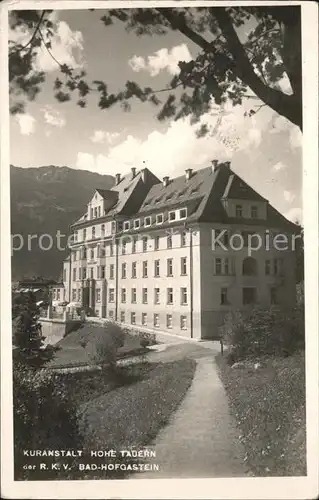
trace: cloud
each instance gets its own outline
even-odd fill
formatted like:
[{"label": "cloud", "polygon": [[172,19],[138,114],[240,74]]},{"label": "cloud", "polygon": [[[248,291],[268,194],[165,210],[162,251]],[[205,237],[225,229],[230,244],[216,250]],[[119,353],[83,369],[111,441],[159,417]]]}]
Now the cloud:
[{"label": "cloud", "polygon": [[66,123],[65,119],[59,111],[54,109],[52,106],[48,105],[41,109],[41,110],[44,114],[44,121],[49,125],[60,128],[64,127]]},{"label": "cloud", "polygon": [[133,71],[138,72],[146,68],[146,64],[144,59],[143,57],[134,55],[128,62],[129,66],[131,67]]},{"label": "cloud", "polygon": [[[122,141],[110,148],[107,155],[95,155],[84,151],[78,153],[76,164],[78,168],[92,170],[96,172],[113,174],[118,173],[125,174],[133,166],[140,170],[145,165],[159,177],[163,177],[163,171],[172,176],[180,175],[189,166],[196,169],[209,165],[213,157],[222,160],[231,159],[235,151],[251,151],[257,148],[261,140],[264,131],[257,118],[244,117],[244,110],[230,105],[221,113],[220,109],[216,114],[212,105],[211,112],[204,115],[198,124],[192,124],[189,117],[171,122],[165,131],[151,131],[144,140],[130,134]],[[201,138],[196,138],[196,131],[204,122],[211,127],[211,133]],[[103,134],[97,134],[97,139],[102,139]]]},{"label": "cloud", "polygon": [[296,195],[291,192],[292,191],[285,190],[283,191],[284,199],[289,203],[290,203],[294,200],[295,196]]},{"label": "cloud", "polygon": [[299,207],[296,207],[292,208],[285,213],[285,217],[289,220],[293,222],[299,221],[302,225],[303,219],[303,212],[301,208]]},{"label": "cloud", "polygon": [[[51,56],[46,48],[42,44],[36,51],[37,54],[33,63],[33,69],[40,71],[49,72],[54,71],[58,69],[58,63],[52,58],[54,57],[59,63],[68,65],[75,69],[82,68],[84,64],[83,55],[83,36],[81,31],[72,31],[68,24],[64,21],[58,21],[58,15],[56,11],[47,17],[53,22],[53,27],[54,35],[50,40],[46,38],[45,32],[42,33],[46,42],[51,41],[51,47],[49,49],[53,56]],[[14,30],[10,30],[8,39],[24,45],[29,42],[32,32],[24,27],[19,27]]]},{"label": "cloud", "polygon": [[143,57],[135,55],[128,61],[129,66],[136,72],[143,70],[148,71],[151,76],[153,77],[159,74],[161,70],[166,70],[172,75],[178,74],[180,70],[178,64],[181,61],[188,62],[193,59],[186,44],[181,44],[170,49],[164,48],[157,51],[152,55],[148,56],[145,60]]},{"label": "cloud", "polygon": [[28,113],[24,113],[26,114],[17,114],[15,118],[19,125],[20,129],[20,133],[23,135],[30,135],[34,132],[35,126],[36,121],[34,117]]},{"label": "cloud", "polygon": [[114,141],[120,134],[116,132],[109,132],[101,130],[95,130],[93,134],[90,138],[90,140],[94,143],[103,143],[108,142],[106,143],[112,144]]},{"label": "cloud", "polygon": [[273,168],[274,171],[280,171],[286,169],[287,169],[287,165],[280,161],[274,165]]}]

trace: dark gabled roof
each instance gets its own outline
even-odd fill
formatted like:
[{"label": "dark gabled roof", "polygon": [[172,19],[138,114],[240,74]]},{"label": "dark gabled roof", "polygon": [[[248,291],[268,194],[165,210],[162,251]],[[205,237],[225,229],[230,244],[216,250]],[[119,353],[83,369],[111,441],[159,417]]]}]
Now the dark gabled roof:
[{"label": "dark gabled roof", "polygon": [[118,192],[114,191],[116,190],[108,189],[104,189],[96,188],[96,190],[103,198],[107,199],[111,197],[114,198],[118,198]]},{"label": "dark gabled roof", "polygon": [[224,192],[222,198],[240,199],[244,199],[254,201],[268,201],[258,193],[250,186],[236,174],[232,173],[229,176],[227,184]]},{"label": "dark gabled roof", "polygon": [[188,205],[193,201],[197,200],[197,208],[192,215],[192,219],[198,217],[203,203],[210,192],[215,176],[211,167],[206,167],[206,168],[193,172],[189,180],[187,180],[185,174],[181,176],[171,179],[165,187],[162,181],[154,185],[149,191],[139,211],[139,215],[147,212],[161,210],[176,206]]}]

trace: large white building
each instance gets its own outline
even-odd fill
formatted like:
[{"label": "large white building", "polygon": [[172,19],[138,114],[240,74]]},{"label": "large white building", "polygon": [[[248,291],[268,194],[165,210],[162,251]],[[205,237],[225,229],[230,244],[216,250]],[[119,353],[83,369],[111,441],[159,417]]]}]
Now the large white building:
[{"label": "large white building", "polygon": [[[275,210],[269,203],[231,170],[229,162],[220,163],[213,161],[211,166],[194,172],[190,167],[182,176],[172,179],[165,177],[161,181],[146,168],[138,171],[134,168],[122,178],[117,174],[114,187],[109,190],[96,189],[81,218],[72,225],[73,242],[70,246],[70,256],[64,261],[63,286],[54,290],[54,296],[90,310],[93,315],[107,318],[150,331],[166,332],[198,339],[215,337],[226,312],[232,309],[244,310],[256,304],[266,306],[277,304],[291,307],[295,302],[295,256],[292,246],[296,227]],[[249,245],[255,247],[262,241],[260,249],[250,252]]]}]

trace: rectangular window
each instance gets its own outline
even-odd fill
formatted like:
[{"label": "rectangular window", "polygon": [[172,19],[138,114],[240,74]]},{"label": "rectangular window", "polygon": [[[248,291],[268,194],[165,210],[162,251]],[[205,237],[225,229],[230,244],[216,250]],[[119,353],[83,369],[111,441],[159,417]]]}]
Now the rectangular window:
[{"label": "rectangular window", "polygon": [[93,259],[94,259],[94,249],[91,249],[90,252],[90,258]]},{"label": "rectangular window", "polygon": [[223,305],[228,304],[228,300],[227,293],[228,292],[227,288],[221,288],[220,304]]},{"label": "rectangular window", "polygon": [[181,287],[181,292],[180,290],[181,296],[181,305],[187,305],[187,288],[185,287]]},{"label": "rectangular window", "polygon": [[102,224],[101,227],[101,236],[104,237],[105,235],[105,224]]},{"label": "rectangular window", "polygon": [[283,274],[283,260],[281,259],[274,259],[273,262],[273,271],[274,275],[279,275],[279,276]]},{"label": "rectangular window", "polygon": [[148,239],[147,237],[143,237],[142,241],[143,247],[143,252],[146,252],[147,251]]},{"label": "rectangular window", "polygon": [[166,324],[167,328],[172,328],[172,316],[171,314],[167,314],[166,319]]},{"label": "rectangular window", "polygon": [[120,322],[124,323],[125,321],[125,311],[120,311]]},{"label": "rectangular window", "polygon": [[87,240],[86,239],[87,234],[86,229],[83,229],[83,240]]},{"label": "rectangular window", "polygon": [[184,315],[183,314],[180,318],[180,326],[181,330],[186,330],[187,328],[187,317]]},{"label": "rectangular window", "polygon": [[101,289],[97,288],[96,291],[96,302],[100,302],[101,300]]},{"label": "rectangular window", "polygon": [[144,220],[144,226],[147,227],[151,226],[151,217],[149,216],[147,217],[145,217]]},{"label": "rectangular window", "polygon": [[121,232],[123,229],[123,221],[119,221],[117,227],[118,227],[118,231]]},{"label": "rectangular window", "polygon": [[92,239],[96,238],[95,237],[95,228],[93,225],[92,230]]},{"label": "rectangular window", "polygon": [[243,288],[243,303],[244,305],[255,304],[256,302],[256,288],[248,287],[247,288]]},{"label": "rectangular window", "polygon": [[148,298],[148,292],[147,288],[143,288],[142,291],[142,302],[143,304],[147,304]]},{"label": "rectangular window", "polygon": [[111,310],[109,312],[109,317],[112,321],[114,317],[114,312],[115,311]]},{"label": "rectangular window", "polygon": [[176,220],[176,212],[174,211],[170,211],[168,214],[168,218],[169,222],[172,222]]},{"label": "rectangular window", "polygon": [[135,304],[137,299],[137,297],[136,288],[132,288],[131,291],[131,303]]},{"label": "rectangular window", "polygon": [[134,229],[139,229],[140,227],[140,219],[136,219],[135,221],[134,219]]},{"label": "rectangular window", "polygon": [[78,231],[75,231],[73,237],[73,241],[76,242],[78,241]]},{"label": "rectangular window", "polygon": [[154,304],[159,304],[160,302],[160,290],[159,288],[155,288],[154,291]]},{"label": "rectangular window", "polygon": [[257,219],[258,217],[258,210],[257,206],[251,206],[251,218]]},{"label": "rectangular window", "polygon": [[132,253],[136,253],[136,249],[137,241],[135,237],[134,237],[132,241]]},{"label": "rectangular window", "polygon": [[66,269],[64,269],[63,272],[63,281],[66,282],[66,277],[67,277],[66,273]]},{"label": "rectangular window", "polygon": [[82,290],[80,289],[78,289],[78,302],[81,302],[82,298],[82,292],[81,294]]},{"label": "rectangular window", "polygon": [[137,276],[137,262],[132,262],[132,270],[131,272],[132,278],[136,278]]},{"label": "rectangular window", "polygon": [[156,217],[156,224],[158,225],[162,224],[164,219],[163,214],[157,214]]},{"label": "rectangular window", "polygon": [[122,263],[122,279],[126,279],[127,275],[126,277],[127,271],[126,273],[127,269],[127,265],[126,263]]},{"label": "rectangular window", "polygon": [[110,256],[113,256],[114,254],[114,248],[112,242],[110,245]]},{"label": "rectangular window", "polygon": [[122,250],[122,255],[125,255],[126,253],[127,242],[124,240],[123,239],[121,248]]},{"label": "rectangular window", "polygon": [[270,292],[270,301],[271,305],[275,305],[278,304],[277,289],[276,287],[271,287]]},{"label": "rectangular window", "polygon": [[82,269],[82,279],[86,279],[87,271],[87,270],[84,266]]},{"label": "rectangular window", "polygon": [[236,205],[235,209],[236,211],[236,217],[237,217],[241,218],[243,215],[243,210],[242,205]]},{"label": "rectangular window", "polygon": [[154,261],[154,275],[155,277],[159,277],[160,275],[160,260],[158,259]]},{"label": "rectangular window", "polygon": [[122,303],[126,303],[126,288],[122,288],[121,291],[121,301]]},{"label": "rectangular window", "polygon": [[82,271],[81,266],[78,271],[79,271],[78,276],[79,276],[79,280],[83,279],[82,278]]},{"label": "rectangular window", "polygon": [[223,258],[224,268],[224,273],[225,275],[229,275],[230,273],[229,260],[230,259],[226,258],[224,260]]},{"label": "rectangular window", "polygon": [[125,221],[123,227],[124,231],[128,231],[130,228],[130,221]]},{"label": "rectangular window", "polygon": [[72,292],[72,300],[75,301],[76,301],[76,289],[73,289]]},{"label": "rectangular window", "polygon": [[215,261],[215,274],[217,275],[221,275],[222,273],[222,262],[221,258],[216,258]]},{"label": "rectangular window", "polygon": [[100,248],[100,257],[105,257],[106,255],[105,247],[103,246],[101,247]]},{"label": "rectangular window", "polygon": [[131,312],[131,324],[135,325],[136,323],[136,314],[135,312]]},{"label": "rectangular window", "polygon": [[[110,264],[109,273],[109,277],[110,279],[114,279],[114,264]],[[102,268],[102,271],[104,267],[103,275],[104,273],[104,276],[100,276],[102,277],[106,277],[105,276],[105,266],[102,266],[101,270]]]},{"label": "rectangular window", "polygon": [[187,240],[186,231],[183,231],[181,234],[181,247],[185,247],[186,245]]},{"label": "rectangular window", "polygon": [[73,268],[73,281],[77,280],[76,279],[76,268]]},{"label": "rectangular window", "polygon": [[170,249],[172,248],[172,237],[173,236],[169,235],[167,237],[167,248]]},{"label": "rectangular window", "polygon": [[173,276],[173,259],[169,258],[171,259],[167,259],[167,276],[169,277]]},{"label": "rectangular window", "polygon": [[143,261],[142,266],[142,274],[143,278],[147,278],[148,276],[148,263],[147,261]]},{"label": "rectangular window", "polygon": [[271,261],[267,259],[266,261],[265,259],[265,275],[270,275],[271,273]]},{"label": "rectangular window", "polygon": [[86,247],[83,247],[82,252],[82,258],[85,259],[87,258],[87,251]]},{"label": "rectangular window", "polygon": [[183,219],[187,218],[187,209],[185,208],[181,209],[179,211],[179,219]]},{"label": "rectangular window", "polygon": [[142,324],[143,326],[147,326],[147,313],[142,313]]},{"label": "rectangular window", "polygon": [[167,288],[167,304],[173,304],[173,288]]},{"label": "rectangular window", "polygon": [[116,231],[116,223],[117,222],[113,221],[111,223],[111,232],[113,235]]},{"label": "rectangular window", "polygon": [[57,289],[57,300],[61,299],[60,298],[60,289]]},{"label": "rectangular window", "polygon": [[160,325],[159,319],[159,315],[160,314],[156,313],[154,315],[154,327],[158,328]]},{"label": "rectangular window", "polygon": [[90,268],[90,278],[93,279],[94,279],[94,268],[92,268],[94,267]]},{"label": "rectangular window", "polygon": [[157,250],[159,249],[160,238],[159,236],[155,236],[154,241],[154,249]]},{"label": "rectangular window", "polygon": [[109,302],[112,303],[114,302],[115,295],[114,290],[113,288],[109,288]]},{"label": "rectangular window", "polygon": [[181,275],[187,275],[187,257],[181,257]]}]

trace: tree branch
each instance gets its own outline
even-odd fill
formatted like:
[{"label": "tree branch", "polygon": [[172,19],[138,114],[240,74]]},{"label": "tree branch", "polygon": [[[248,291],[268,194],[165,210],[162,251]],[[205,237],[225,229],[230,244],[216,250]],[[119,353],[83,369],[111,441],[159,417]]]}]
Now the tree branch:
[{"label": "tree branch", "polygon": [[302,125],[300,112],[296,104],[294,96],[289,96],[264,84],[256,74],[253,68],[233,26],[231,18],[224,8],[217,7],[214,11],[214,15],[227,41],[230,50],[233,56],[236,68],[236,72],[241,79],[248,85],[255,94],[259,96],[261,100],[271,107],[280,114],[286,117],[301,128]]},{"label": "tree branch", "polygon": [[156,9],[171,25],[173,28],[178,30],[191,40],[197,45],[201,47],[205,51],[211,51],[211,43],[194,31],[186,24],[185,19],[181,15],[177,15],[173,13],[173,9],[162,8],[160,9]]},{"label": "tree branch", "polygon": [[39,30],[43,20],[46,13],[46,10],[44,10],[41,15],[39,20],[33,33],[29,41],[23,46],[19,48],[16,52],[20,52],[26,49],[30,45],[31,45],[36,36],[36,35]]}]

